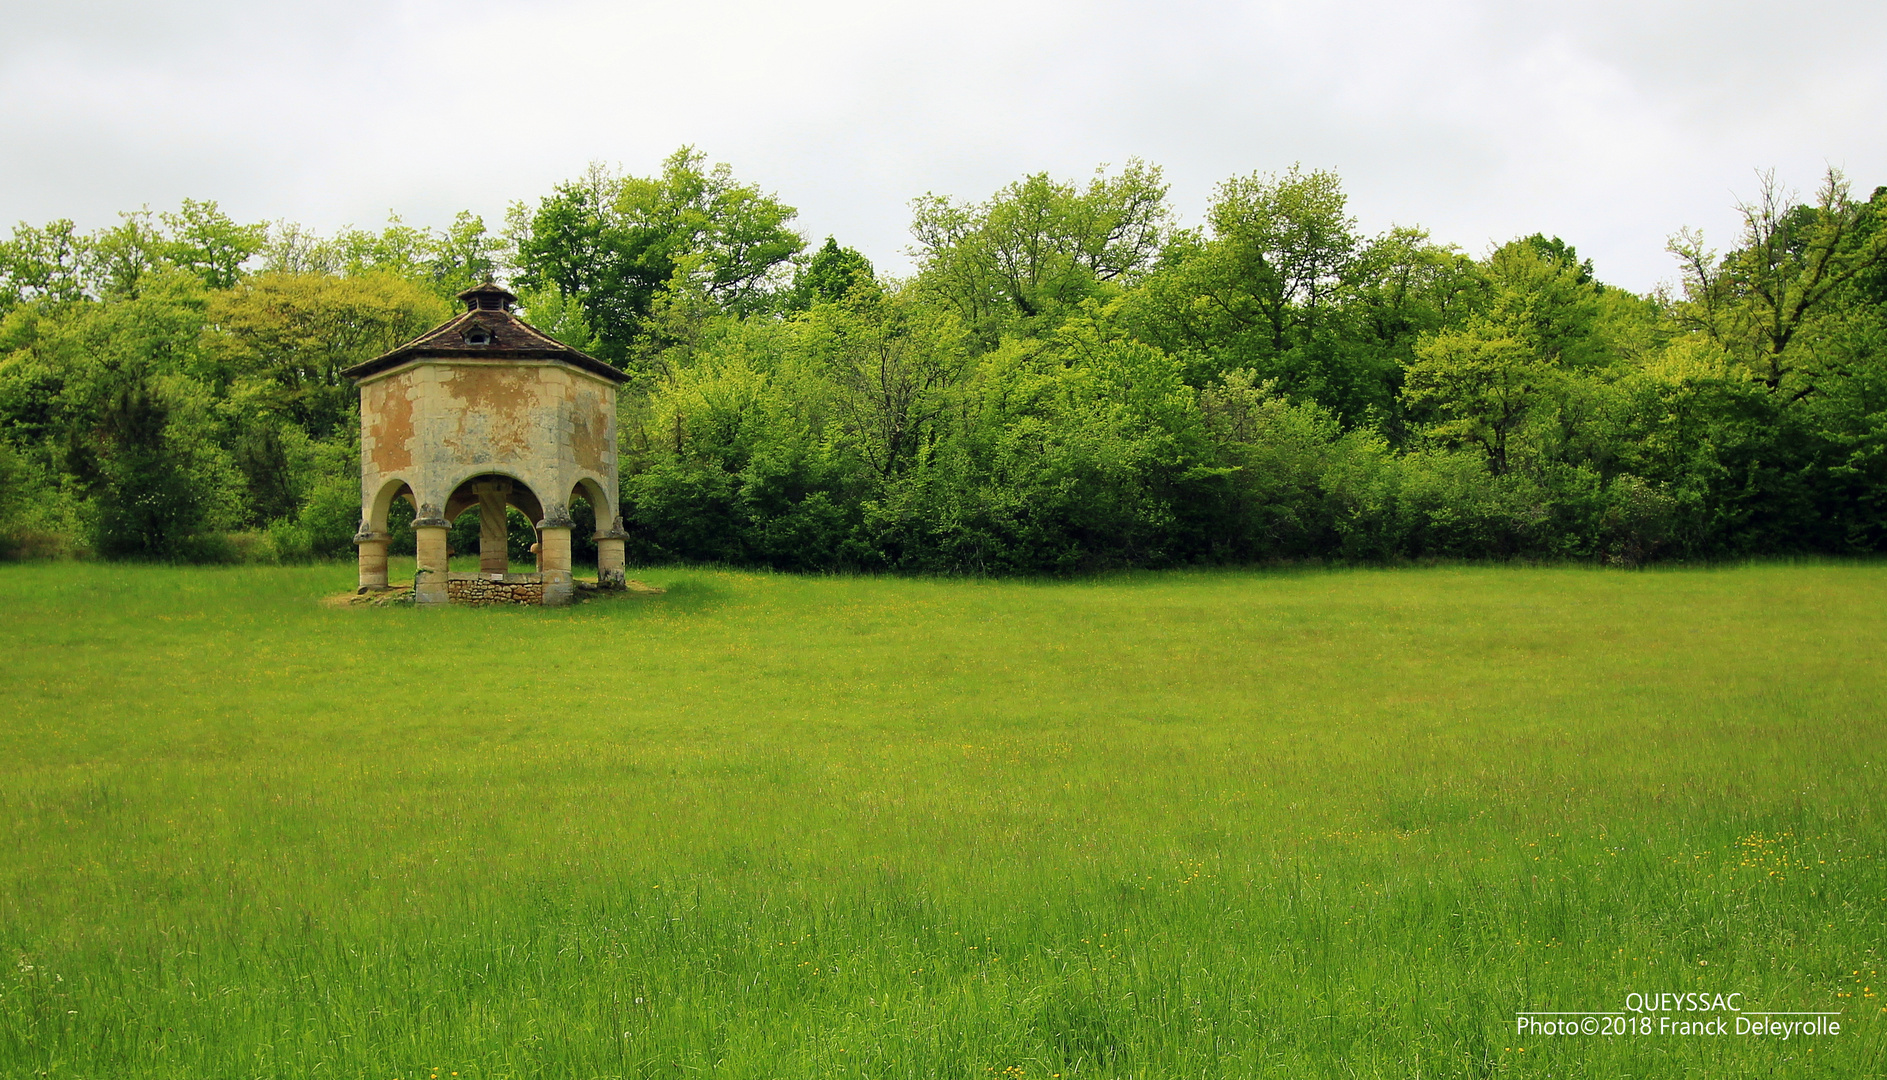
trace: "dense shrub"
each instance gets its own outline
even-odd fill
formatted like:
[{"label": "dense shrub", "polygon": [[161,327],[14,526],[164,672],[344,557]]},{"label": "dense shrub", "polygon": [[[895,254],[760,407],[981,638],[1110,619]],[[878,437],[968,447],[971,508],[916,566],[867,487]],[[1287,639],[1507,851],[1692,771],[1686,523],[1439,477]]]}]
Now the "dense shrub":
[{"label": "dense shrub", "polygon": [[[1200,230],[1176,229],[1158,169],[1137,162],[1082,186],[1031,176],[974,205],[931,196],[914,203],[918,269],[908,281],[873,279],[868,259],[832,240],[799,263],[790,207],[683,151],[654,179],[594,172],[520,212],[510,238],[531,318],[626,369],[619,419],[624,524],[632,561],[712,560],[792,569],[1059,574],[1113,567],[1322,559],[1583,559],[1619,564],[1770,553],[1876,553],[1887,543],[1887,191],[1860,201],[1834,173],[1808,206],[1768,190],[1734,249],[1719,257],[1679,234],[1680,292],[1646,298],[1609,287],[1559,238],[1524,236],[1475,259],[1412,228],[1360,235],[1334,174],[1238,177],[1221,186]],[[0,243],[0,557],[91,551],[107,557],[206,560],[348,558],[360,515],[356,395],[341,371],[444,317],[453,291],[499,268],[506,252],[467,214],[443,235],[399,225],[322,240],[298,229],[240,226],[195,203],[88,237],[59,222]],[[393,554],[412,554],[411,506],[397,501],[389,522]],[[594,513],[575,503],[574,556],[593,559]],[[461,516],[448,541],[461,554],[478,550],[477,515]],[[524,558],[533,524],[510,516],[512,557]],[[162,232],[188,219],[189,244]]]}]

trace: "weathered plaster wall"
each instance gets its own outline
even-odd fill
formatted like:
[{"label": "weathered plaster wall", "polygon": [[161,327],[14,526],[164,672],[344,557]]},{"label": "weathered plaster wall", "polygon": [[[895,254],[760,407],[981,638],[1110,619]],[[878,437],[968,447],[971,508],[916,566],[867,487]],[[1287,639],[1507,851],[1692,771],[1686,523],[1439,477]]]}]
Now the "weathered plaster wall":
[{"label": "weathered plaster wall", "polygon": [[442,516],[457,489],[475,475],[507,475],[528,486],[541,504],[545,522],[566,522],[571,494],[580,481],[592,481],[591,500],[608,502],[595,507],[600,531],[613,531],[618,515],[614,385],[599,377],[558,363],[422,360],[366,380],[361,387],[363,524],[369,533],[385,531],[384,489],[399,481],[411,487],[422,518]]}]

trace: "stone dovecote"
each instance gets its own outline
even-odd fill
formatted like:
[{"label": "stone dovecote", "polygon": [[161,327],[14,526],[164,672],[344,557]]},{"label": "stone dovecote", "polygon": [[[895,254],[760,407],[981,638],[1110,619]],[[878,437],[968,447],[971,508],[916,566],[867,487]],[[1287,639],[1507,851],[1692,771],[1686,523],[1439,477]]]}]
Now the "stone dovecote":
[{"label": "stone dovecote", "polygon": [[[544,605],[568,604],[574,588],[569,507],[580,496],[595,514],[599,585],[620,587],[624,576],[624,537],[620,515],[615,421],[617,389],[628,377],[603,362],[564,345],[516,317],[514,294],[488,282],[459,294],[467,309],[455,318],[395,350],[345,370],[361,393],[362,525],[357,535],[361,591],[387,587],[387,513],[396,499],[407,498],[415,508],[416,557],[415,600],[425,605],[454,599],[540,598]],[[480,522],[480,573],[452,575],[447,564],[446,531],[459,514],[476,511]],[[539,566],[534,575],[507,574],[505,516],[514,506],[536,525]]]}]

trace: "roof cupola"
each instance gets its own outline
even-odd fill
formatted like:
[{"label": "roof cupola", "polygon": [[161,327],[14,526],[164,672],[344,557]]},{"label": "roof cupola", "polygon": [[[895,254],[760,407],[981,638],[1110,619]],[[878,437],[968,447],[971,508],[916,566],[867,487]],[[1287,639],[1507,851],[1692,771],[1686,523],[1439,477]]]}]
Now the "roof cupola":
[{"label": "roof cupola", "polygon": [[517,301],[517,296],[488,279],[486,282],[457,294],[457,298],[465,302],[469,311],[485,310],[490,311],[510,311]]}]

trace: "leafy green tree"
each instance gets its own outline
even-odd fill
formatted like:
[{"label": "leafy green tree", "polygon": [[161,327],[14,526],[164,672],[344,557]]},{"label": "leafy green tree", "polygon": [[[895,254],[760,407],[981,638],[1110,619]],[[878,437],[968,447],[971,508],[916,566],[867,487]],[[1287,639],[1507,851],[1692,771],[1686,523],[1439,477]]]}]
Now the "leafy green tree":
[{"label": "leafy green tree", "polygon": [[1211,512],[1199,524],[1205,549],[1224,559],[1305,558],[1327,551],[1334,545],[1335,509],[1328,494],[1334,454],[1345,437],[1330,411],[1314,403],[1292,403],[1271,383],[1256,381],[1249,372],[1234,370],[1199,393],[1200,418],[1210,437],[1214,453],[1193,470],[1202,488],[1214,497],[1199,508]]},{"label": "leafy green tree", "polygon": [[699,255],[707,293],[726,309],[738,315],[762,308],[790,259],[804,248],[805,240],[788,226],[798,212],[754,185],[737,182],[725,162],[705,170],[705,156],[685,146],[666,159],[659,177],[624,177],[613,206],[621,228],[649,238],[644,250],[652,257],[652,268],[668,267],[667,282],[682,255]]},{"label": "leafy green tree", "polygon": [[90,292],[102,299],[136,299],[149,278],[170,264],[171,249],[168,238],[155,222],[151,210],[120,214],[121,221],[118,226],[100,230],[90,237],[85,247]]},{"label": "leafy green tree", "polygon": [[348,270],[339,243],[297,223],[282,220],[270,225],[266,244],[261,252],[259,271],[263,273],[340,275]]},{"label": "leafy green tree", "polygon": [[1528,237],[1494,251],[1483,268],[1488,291],[1478,310],[1463,325],[1427,335],[1416,348],[1416,362],[1406,370],[1402,399],[1413,416],[1427,421],[1426,436],[1444,446],[1479,448],[1496,476],[1512,467],[1516,438],[1546,402],[1565,403],[1576,375],[1606,365],[1613,356],[1600,326],[1603,287],[1594,282],[1571,248],[1556,240],[1546,245]]},{"label": "leafy green tree", "polygon": [[840,246],[830,235],[822,246],[796,271],[791,291],[791,307],[795,310],[805,310],[815,304],[842,301],[854,288],[875,286],[875,273],[870,261],[854,249]]},{"label": "leafy green tree", "polygon": [[349,227],[340,231],[333,240],[342,275],[353,276],[376,272],[416,282],[431,282],[431,265],[437,245],[437,237],[428,229],[406,224],[398,214],[389,214],[387,223],[377,232]]},{"label": "leafy green tree", "polygon": [[1347,215],[1347,199],[1335,174],[1318,170],[1305,175],[1295,166],[1282,176],[1249,175],[1222,183],[1207,216],[1219,243],[1204,280],[1210,289],[1208,295],[1229,315],[1268,336],[1271,350],[1282,353],[1294,340],[1309,338],[1356,251],[1355,220]]},{"label": "leafy green tree", "polygon": [[551,287],[526,291],[520,294],[520,317],[525,319],[533,326],[573,349],[590,353],[594,348],[594,333],[590,330],[581,303]]},{"label": "leafy green tree", "polygon": [[720,319],[704,325],[704,333],[686,350],[677,350],[643,407],[625,412],[625,521],[643,558],[733,558],[797,570],[839,566],[868,473],[862,459],[840,429],[825,368],[794,345],[800,327],[775,321]]},{"label": "leafy green tree", "polygon": [[0,383],[26,373],[52,399],[45,415],[51,429],[37,447],[44,462],[65,475],[64,486],[83,493],[87,503],[83,517],[95,551],[114,557],[197,558],[211,553],[202,542],[234,524],[242,480],[231,467],[214,395],[190,373],[198,366],[205,315],[205,290],[196,275],[171,267],[149,277],[135,299],[43,306],[30,332],[7,342],[14,347],[0,364]]},{"label": "leafy green tree", "polygon": [[146,380],[133,376],[113,395],[104,412],[99,432],[105,451],[96,501],[94,546],[106,557],[172,558],[185,554],[199,533],[203,516],[200,495],[165,440],[168,412]]},{"label": "leafy green tree", "polygon": [[358,405],[353,384],[340,374],[343,369],[395,347],[449,317],[451,308],[423,286],[388,273],[371,271],[343,278],[321,275],[261,274],[210,298],[210,315],[217,329],[210,341],[215,381],[224,387],[241,380],[254,380],[267,388],[266,409],[291,420],[316,440],[351,429]]},{"label": "leafy green tree", "polygon": [[1498,475],[1509,469],[1510,443],[1537,403],[1552,388],[1552,369],[1527,342],[1495,321],[1478,320],[1463,329],[1442,332],[1426,339],[1417,349],[1418,361],[1408,370],[1402,395],[1410,410],[1427,420],[1426,434],[1444,445],[1478,447],[1486,456],[1489,468]]},{"label": "leafy green tree", "polygon": [[882,482],[914,466],[933,441],[936,423],[948,405],[950,392],[962,377],[967,362],[961,325],[953,313],[925,305],[916,295],[854,290],[842,302],[817,305],[806,315],[799,343],[807,358],[823,372],[833,389],[832,408],[845,442],[860,454]]},{"label": "leafy green tree", "polygon": [[[1669,311],[1677,336],[1667,351],[1684,369],[1714,372],[1670,387],[1649,377],[1639,381],[1630,447],[1670,444],[1681,419],[1688,443],[1705,449],[1687,456],[1666,454],[1644,466],[1662,471],[1668,485],[1695,506],[1697,542],[1711,549],[1737,551],[1877,551],[1887,540],[1887,509],[1880,494],[1887,472],[1887,326],[1882,323],[1880,282],[1887,274],[1887,195],[1879,191],[1867,202],[1854,198],[1839,171],[1828,171],[1813,203],[1803,204],[1766,173],[1756,200],[1740,205],[1744,220],[1738,247],[1719,259],[1694,231],[1679,232],[1670,245],[1684,269],[1684,295]],[[1686,405],[1652,413],[1652,402]],[[1653,371],[1681,366],[1670,360]]]},{"label": "leafy green tree", "polygon": [[228,289],[236,285],[250,259],[264,250],[267,240],[267,226],[258,224],[240,225],[223,213],[215,201],[199,201],[185,198],[177,212],[160,214],[159,218],[168,231],[167,262],[196,274],[209,289]]},{"label": "leafy green tree", "polygon": [[1207,444],[1191,390],[1185,386],[1171,357],[1091,319],[1077,317],[1046,340],[1012,340],[977,359],[975,369],[954,397],[959,403],[940,443],[925,456],[936,464],[900,477],[886,492],[881,509],[867,518],[873,548],[893,568],[953,571],[1078,571],[1113,565],[1158,565],[1183,559],[1195,551],[1192,521],[1207,493],[1197,484]]},{"label": "leafy green tree", "polygon": [[740,315],[767,308],[790,259],[804,247],[804,240],[789,227],[797,211],[753,185],[735,181],[727,164],[706,168],[704,156],[686,146],[667,158],[656,177],[619,177],[596,165],[581,179],[560,185],[533,210],[518,209],[511,230],[520,285],[533,290],[552,288],[581,305],[600,357],[624,364],[659,295],[682,269],[697,277],[700,291],[721,309]]},{"label": "leafy green tree", "polygon": [[201,345],[207,297],[199,278],[171,266],[146,278],[137,298],[63,304],[42,302],[16,310],[7,320],[0,369],[6,383],[18,378],[20,411],[11,416],[20,431],[34,430],[48,441],[83,441],[96,424],[107,399],[121,388],[129,372],[140,372],[152,379],[194,378],[201,362]]},{"label": "leafy green tree", "polygon": [[429,263],[430,276],[443,297],[451,297],[462,291],[494,278],[497,272],[502,246],[498,238],[488,231],[482,218],[468,211],[459,211],[453,222],[433,243]]},{"label": "leafy green tree", "polygon": [[1399,395],[1405,370],[1416,362],[1415,347],[1423,337],[1460,325],[1476,306],[1486,284],[1474,260],[1454,247],[1434,244],[1423,229],[1394,228],[1364,243],[1350,263],[1324,328],[1325,377],[1316,381],[1322,391],[1312,396],[1352,426],[1365,425],[1377,429],[1398,446],[1407,441],[1407,427]]},{"label": "leafy green tree", "polygon": [[[520,288],[528,290],[550,289],[585,306],[586,318],[594,324],[600,317],[609,324],[611,337],[625,343],[632,336],[636,301],[645,303],[666,277],[637,272],[636,255],[610,223],[611,208],[621,180],[601,164],[593,162],[581,178],[559,184],[533,208],[514,203],[508,216],[507,237],[513,249]],[[615,309],[622,302],[628,303],[617,319]]]},{"label": "leafy green tree", "polygon": [[14,228],[11,240],[0,244],[0,311],[31,301],[71,302],[86,296],[85,264],[87,244],[70,220],[61,219],[37,228],[22,222]]},{"label": "leafy green tree", "polygon": [[932,194],[913,201],[913,229],[920,265],[919,286],[948,305],[989,346],[1008,330],[1030,335],[1049,330],[1085,299],[1102,296],[1149,268],[1172,231],[1171,213],[1166,204],[1167,187],[1158,168],[1133,159],[1115,176],[1099,170],[1084,190],[1039,173],[1011,183],[981,204],[962,204]]},{"label": "leafy green tree", "polygon": [[249,413],[239,422],[233,450],[235,465],[246,481],[248,516],[254,523],[266,523],[289,516],[298,509],[293,469],[281,421],[264,413]]},{"label": "leafy green tree", "polygon": [[1415,326],[1430,324],[1459,267],[1458,255],[1431,247],[1418,232],[1394,232],[1367,246],[1357,235],[1337,176],[1323,171],[1305,173],[1296,167],[1284,174],[1237,177],[1221,185],[1208,212],[1210,235],[1178,235],[1162,254],[1160,267],[1120,303],[1119,316],[1140,338],[1178,357],[1194,386],[1204,386],[1234,370],[1248,371],[1295,399],[1322,402],[1347,423],[1384,422],[1393,410],[1398,365],[1406,360]]},{"label": "leafy green tree", "polygon": [[1795,348],[1799,338],[1850,283],[1887,263],[1887,230],[1879,225],[1887,200],[1856,201],[1843,174],[1831,168],[1823,179],[1814,205],[1792,204],[1794,197],[1767,172],[1755,200],[1739,205],[1744,221],[1740,246],[1719,261],[1694,230],[1682,230],[1669,245],[1684,269],[1684,301],[1674,311],[1683,326],[1708,337],[1741,363],[1771,392],[1796,400],[1814,394],[1824,373],[1813,349]]},{"label": "leafy green tree", "polygon": [[395,213],[379,231],[347,227],[328,239],[293,222],[277,222],[270,230],[261,254],[261,271],[269,273],[353,276],[374,273],[390,275],[426,286],[443,300],[452,301],[457,293],[496,276],[504,253],[502,239],[489,233],[482,218],[468,211],[460,211],[444,231],[408,225]]},{"label": "leafy green tree", "polygon": [[1557,236],[1549,238],[1540,233],[1535,233],[1516,242],[1527,247],[1544,262],[1555,264],[1571,273],[1572,283],[1576,285],[1588,285],[1596,283],[1593,264],[1590,259],[1580,260],[1575,248]]}]

